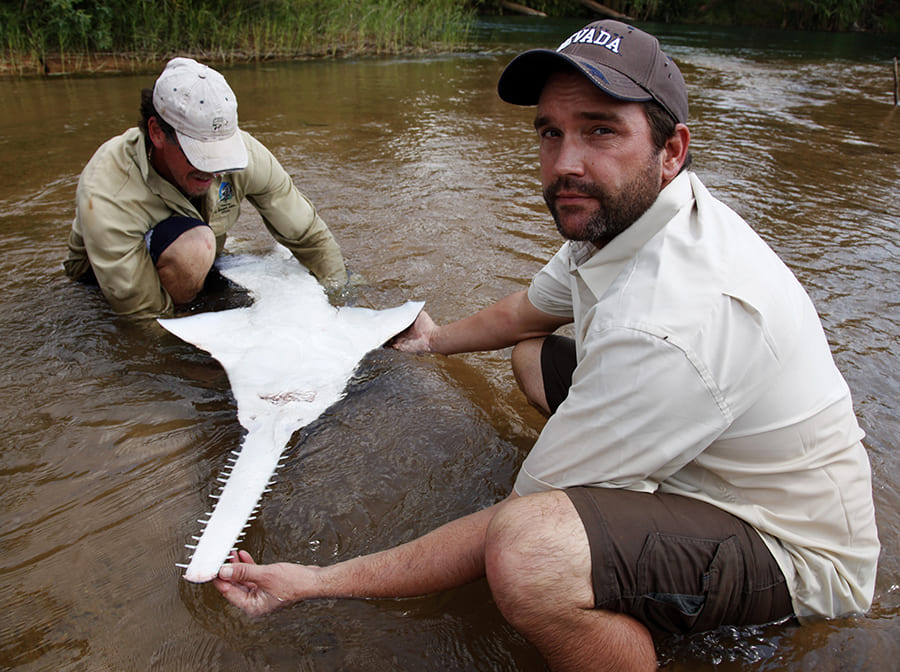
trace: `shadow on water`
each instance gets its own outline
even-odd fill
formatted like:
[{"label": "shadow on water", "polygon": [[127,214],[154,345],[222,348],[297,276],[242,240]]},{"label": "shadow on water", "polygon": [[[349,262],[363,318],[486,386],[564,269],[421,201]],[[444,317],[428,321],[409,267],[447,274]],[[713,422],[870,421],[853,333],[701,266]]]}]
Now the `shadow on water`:
[{"label": "shadow on water", "polygon": [[[483,581],[448,593],[409,600],[316,601],[261,619],[247,619],[225,604],[211,586],[186,584],[175,567],[208,504],[213,479],[242,436],[227,378],[214,359],[156,327],[112,316],[98,292],[66,280],[60,272],[78,172],[98,144],[136,119],[138,92],[154,78],[129,74],[121,77],[2,81],[0,192],[0,380],[0,586],[8,602],[0,627],[0,668],[14,670],[543,670],[539,657],[501,618]],[[892,37],[799,35],[659,26],[660,36],[682,65],[689,83],[695,166],[709,188],[749,219],[808,286],[853,395],[872,463],[882,554],[873,609],[869,615],[807,625],[730,630],[660,643],[659,657],[667,670],[880,670],[893,668],[900,654],[900,458],[896,453],[900,318],[895,287],[900,255],[900,116],[891,104],[887,62],[897,49]],[[274,64],[229,68],[226,73],[241,102],[241,125],[271,147],[335,232],[352,268],[367,278],[358,304],[381,308],[420,298],[439,322],[460,318],[523,286],[560,243],[539,197],[531,111],[509,107],[495,97],[496,78],[511,54],[526,46],[554,46],[582,22],[501,20],[482,24],[483,50],[456,56]],[[289,457],[245,542],[262,561],[331,562],[396,544],[504,497],[542,422],[516,391],[505,352],[433,358],[377,350],[365,359],[342,401],[291,440]],[[272,245],[256,215],[246,212],[229,240],[230,251],[263,253]],[[218,309],[243,300],[232,288],[211,296],[197,310]]]}]

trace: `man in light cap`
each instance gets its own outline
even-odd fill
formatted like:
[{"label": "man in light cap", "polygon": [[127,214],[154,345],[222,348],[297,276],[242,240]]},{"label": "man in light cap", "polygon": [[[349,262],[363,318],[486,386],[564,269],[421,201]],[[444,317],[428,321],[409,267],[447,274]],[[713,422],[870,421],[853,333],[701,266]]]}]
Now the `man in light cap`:
[{"label": "man in light cap", "polygon": [[76,214],[68,241],[69,254],[63,265],[69,277],[99,286],[116,313],[147,317],[171,314],[176,305],[188,303],[199,293],[210,274],[216,254],[223,250],[227,231],[236,223],[244,197],[254,205],[272,236],[287,248],[330,290],[345,286],[347,274],[339,246],[311,202],[298,191],[287,172],[261,143],[238,127],[237,100],[222,74],[192,59],[179,57],[170,60],[152,88],[142,92],[140,125],[102,144],[80,175],[76,196]]},{"label": "man in light cap", "polygon": [[[556,50],[532,50],[514,58],[499,80],[499,96],[516,105],[535,105],[544,196],[566,244],[533,279],[531,286],[465,319],[438,327],[425,313],[394,345],[403,350],[451,353],[512,347],[513,371],[530,402],[550,416],[506,499],[396,548],[322,568],[290,564],[258,565],[242,550],[221,570],[216,585],[229,601],[254,614],[309,598],[410,596],[446,589],[485,576],[500,612],[535,646],[554,670],[652,670],[656,665],[653,636],[671,633],[690,634],[728,625],[745,625],[864,612],[871,604],[879,548],[872,501],[870,469],[846,383],[838,372],[814,307],[790,271],[740,217],[712,196],[688,170],[687,91],[680,71],[651,35],[616,21],[598,21],[573,34]],[[574,322],[574,340],[553,334],[557,328]]]}]

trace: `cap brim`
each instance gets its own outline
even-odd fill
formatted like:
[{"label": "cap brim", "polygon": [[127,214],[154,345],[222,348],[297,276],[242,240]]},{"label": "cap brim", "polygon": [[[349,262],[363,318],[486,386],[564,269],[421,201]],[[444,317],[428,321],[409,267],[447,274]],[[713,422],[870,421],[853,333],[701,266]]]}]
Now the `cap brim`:
[{"label": "cap brim", "polygon": [[609,95],[622,100],[636,102],[651,100],[653,96],[625,75],[612,68],[573,56],[547,49],[536,49],[522,53],[507,65],[498,82],[498,93],[501,99],[512,104],[528,106],[537,104],[545,84],[551,74],[566,66],[574,68],[583,74],[596,86]]},{"label": "cap brim", "polygon": [[205,142],[194,139],[176,131],[179,143],[186,157],[193,167],[199,170],[210,173],[221,173],[245,169],[248,164],[248,156],[241,132],[237,131],[227,139]]}]

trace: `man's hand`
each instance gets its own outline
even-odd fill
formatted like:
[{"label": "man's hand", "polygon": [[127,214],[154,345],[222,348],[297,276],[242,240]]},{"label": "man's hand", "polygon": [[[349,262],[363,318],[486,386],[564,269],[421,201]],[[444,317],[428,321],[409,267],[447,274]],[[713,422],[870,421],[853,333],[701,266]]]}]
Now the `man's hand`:
[{"label": "man's hand", "polygon": [[438,326],[425,311],[421,312],[414,323],[390,342],[389,346],[402,351],[414,353],[437,353],[447,355],[469,352],[496,350],[513,346],[522,341],[546,336],[565,324],[572,322],[572,318],[555,316],[535,308],[528,298],[526,290],[520,290],[465,318]]},{"label": "man's hand", "polygon": [[304,599],[301,595],[304,582],[313,585],[316,568],[286,563],[279,563],[268,565],[257,565],[248,552],[244,551],[233,552],[229,559],[230,563],[223,566],[213,584],[230,603],[240,608],[249,615],[254,616],[266,614]]},{"label": "man's hand", "polygon": [[389,346],[400,351],[415,353],[421,353],[434,352],[434,336],[437,331],[438,327],[428,314],[423,310],[419,314],[412,325],[389,342]]},{"label": "man's hand", "polygon": [[447,523],[423,536],[395,547],[322,567],[285,563],[258,566],[245,550],[232,554],[230,562],[222,567],[214,584],[227,600],[252,616],[269,613],[281,607],[305,600],[323,598],[380,598],[389,599],[430,594],[467,584],[485,575],[484,545],[487,528],[494,514],[503,502]]}]

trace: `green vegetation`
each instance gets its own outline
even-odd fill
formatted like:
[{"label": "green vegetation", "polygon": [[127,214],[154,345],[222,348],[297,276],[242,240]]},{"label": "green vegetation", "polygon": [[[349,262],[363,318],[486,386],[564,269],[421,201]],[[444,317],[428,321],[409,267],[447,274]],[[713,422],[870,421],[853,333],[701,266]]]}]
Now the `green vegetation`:
[{"label": "green vegetation", "polygon": [[259,59],[354,53],[395,53],[411,49],[425,49],[440,44],[446,48],[465,42],[472,14],[464,0],[212,0],[19,0],[0,4],[0,49],[12,70],[27,71],[27,64],[38,64],[47,69],[49,60],[59,60],[63,70],[107,54],[130,60],[161,60],[175,53],[188,53],[218,60]]},{"label": "green vegetation", "polygon": [[[112,69],[149,67],[177,53],[219,62],[373,53],[399,53],[412,50],[453,49],[465,44],[474,15],[509,12],[500,0],[7,0],[0,3],[0,71],[17,73],[101,70],[112,61]],[[639,21],[767,26],[809,30],[849,30],[900,31],[900,2],[889,0],[600,0],[605,7]],[[550,15],[596,17],[599,10],[586,7],[592,0],[514,0]]]}]

